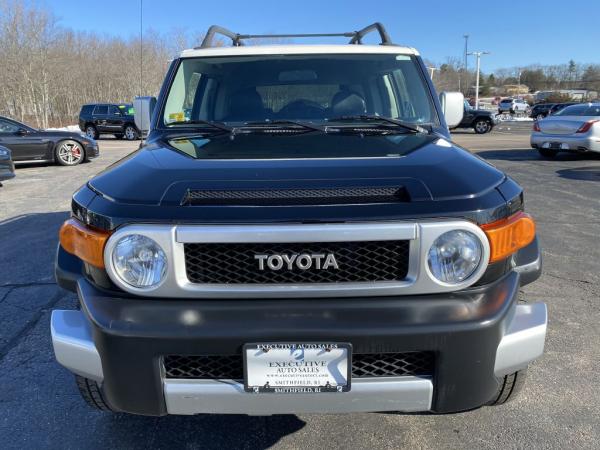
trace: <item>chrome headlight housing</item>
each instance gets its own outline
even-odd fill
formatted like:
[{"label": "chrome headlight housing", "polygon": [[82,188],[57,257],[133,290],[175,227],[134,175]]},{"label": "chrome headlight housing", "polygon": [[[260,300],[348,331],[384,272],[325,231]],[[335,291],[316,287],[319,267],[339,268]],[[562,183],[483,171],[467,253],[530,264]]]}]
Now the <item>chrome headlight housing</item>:
[{"label": "chrome headlight housing", "polygon": [[478,236],[471,232],[466,230],[453,230],[444,233],[437,238],[429,249],[427,261],[429,269],[434,278],[443,283],[452,284],[460,284],[472,276],[480,266],[483,259],[483,246],[481,241]]},{"label": "chrome headlight housing", "polygon": [[110,256],[114,273],[122,282],[134,288],[143,289],[154,288],[160,285],[165,278],[167,273],[168,262],[166,254],[159,244],[152,239],[146,236],[138,234],[129,234],[120,238],[114,245]]}]

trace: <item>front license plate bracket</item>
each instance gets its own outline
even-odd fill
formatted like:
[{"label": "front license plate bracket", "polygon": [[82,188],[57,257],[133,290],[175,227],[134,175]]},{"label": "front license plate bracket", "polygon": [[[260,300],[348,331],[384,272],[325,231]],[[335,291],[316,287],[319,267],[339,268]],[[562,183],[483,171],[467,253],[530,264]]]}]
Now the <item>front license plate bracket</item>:
[{"label": "front license plate bracket", "polygon": [[352,345],[348,343],[294,343],[285,342],[281,343],[250,343],[243,346],[244,388],[246,392],[258,393],[304,394],[335,393],[348,392],[351,388]]}]

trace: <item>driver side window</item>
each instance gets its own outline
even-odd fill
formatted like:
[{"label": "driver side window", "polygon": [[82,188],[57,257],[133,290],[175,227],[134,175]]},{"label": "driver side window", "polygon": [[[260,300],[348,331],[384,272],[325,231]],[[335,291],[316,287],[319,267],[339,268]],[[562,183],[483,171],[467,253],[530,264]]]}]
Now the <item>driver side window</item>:
[{"label": "driver side window", "polygon": [[0,119],[0,134],[10,134],[15,133],[18,131],[19,127],[11,122],[9,122],[5,120]]}]

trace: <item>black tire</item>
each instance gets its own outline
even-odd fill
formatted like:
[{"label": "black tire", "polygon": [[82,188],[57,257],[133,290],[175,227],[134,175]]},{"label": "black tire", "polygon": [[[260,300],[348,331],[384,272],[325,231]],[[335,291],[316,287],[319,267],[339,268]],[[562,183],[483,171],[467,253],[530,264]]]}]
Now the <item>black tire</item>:
[{"label": "black tire", "polygon": [[132,125],[127,125],[124,130],[124,135],[126,140],[130,140],[130,141],[139,139],[139,134],[136,128]]},{"label": "black tire", "polygon": [[95,126],[88,124],[85,128],[85,133],[87,137],[92,139],[97,140],[99,136],[99,134]]},{"label": "black tire", "polygon": [[67,139],[58,142],[55,147],[54,154],[56,163],[63,166],[74,166],[79,164],[84,161],[86,156],[84,148],[82,144],[74,140]]},{"label": "black tire", "polygon": [[559,152],[556,150],[542,148],[538,148],[538,151],[542,157],[547,158],[555,158]]},{"label": "black tire", "polygon": [[527,375],[527,369],[523,369],[512,374],[505,376],[501,379],[499,388],[493,399],[487,405],[493,406],[500,405],[512,400],[517,397],[518,394],[522,389],[525,383]]},{"label": "black tire", "polygon": [[514,109],[510,109],[509,111],[511,115],[514,115],[515,114],[515,110]]},{"label": "black tire", "polygon": [[80,394],[89,406],[97,410],[108,412],[113,411],[113,410],[106,401],[101,388],[96,381],[91,380],[77,375],[75,375],[77,386]]},{"label": "black tire", "polygon": [[474,129],[477,134],[484,134],[490,132],[492,128],[491,123],[486,119],[479,119],[473,124],[474,128]]}]

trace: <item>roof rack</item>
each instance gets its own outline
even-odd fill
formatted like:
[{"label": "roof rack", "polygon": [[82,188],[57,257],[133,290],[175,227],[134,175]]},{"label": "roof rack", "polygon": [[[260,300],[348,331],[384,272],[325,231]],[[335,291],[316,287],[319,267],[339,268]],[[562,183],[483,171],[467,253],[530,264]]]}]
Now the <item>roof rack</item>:
[{"label": "roof rack", "polygon": [[225,28],[213,24],[208,30],[202,42],[201,46],[195,48],[208,48],[213,47],[213,40],[216,35],[221,35],[230,39],[233,46],[240,46],[244,45],[244,40],[256,38],[284,38],[327,37],[347,37],[351,38],[348,44],[362,44],[362,39],[368,34],[377,30],[381,39],[380,45],[394,45],[391,40],[384,26],[380,23],[376,22],[358,31],[338,33],[294,34],[281,34],[259,35],[243,34],[235,33]]}]

